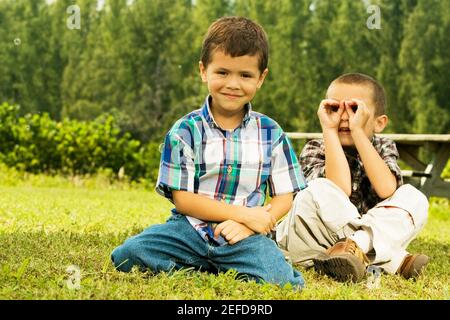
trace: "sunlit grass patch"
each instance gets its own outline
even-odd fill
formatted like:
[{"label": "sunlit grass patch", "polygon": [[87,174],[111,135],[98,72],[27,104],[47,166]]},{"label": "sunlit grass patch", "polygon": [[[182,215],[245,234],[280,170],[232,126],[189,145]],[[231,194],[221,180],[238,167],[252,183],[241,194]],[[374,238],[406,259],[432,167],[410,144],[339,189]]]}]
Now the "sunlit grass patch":
[{"label": "sunlit grass patch", "polygon": [[[140,232],[151,224],[164,222],[170,214],[171,204],[153,191],[140,188],[92,188],[84,186],[74,186],[62,180],[50,187],[18,182],[11,186],[5,183],[0,184],[0,299],[449,299],[450,241],[450,207],[448,199],[431,199],[429,220],[424,230],[410,246],[410,252],[421,252],[431,256],[431,261],[423,275],[418,281],[406,280],[396,276],[382,274],[380,289],[369,289],[364,281],[358,284],[338,283],[327,277],[319,275],[312,269],[300,269],[306,281],[306,287],[300,292],[270,284],[258,284],[253,281],[246,282],[238,280],[235,272],[216,275],[189,270],[176,271],[170,274],[162,273],[156,275],[136,271],[125,273],[115,271],[110,261],[110,252],[130,236]],[[67,272],[68,266],[76,266],[80,271],[80,289],[71,289],[67,282],[70,276]]]}]

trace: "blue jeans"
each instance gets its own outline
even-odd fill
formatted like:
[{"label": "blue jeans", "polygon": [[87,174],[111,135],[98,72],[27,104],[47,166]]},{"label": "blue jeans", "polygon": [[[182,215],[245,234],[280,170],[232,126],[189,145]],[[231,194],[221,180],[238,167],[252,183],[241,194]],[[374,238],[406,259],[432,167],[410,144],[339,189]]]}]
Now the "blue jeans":
[{"label": "blue jeans", "polygon": [[282,286],[289,283],[296,289],[301,289],[304,285],[304,280],[300,272],[296,270],[288,263],[274,241],[267,237],[257,234],[249,237],[233,245],[227,245],[220,246],[203,240],[189,223],[184,215],[174,214],[163,224],[154,225],[146,229],[141,233],[128,239],[120,246],[113,250],[111,258],[116,268],[121,271],[128,272],[134,266],[138,266],[142,271],[149,269],[154,272],[169,271],[190,267],[215,273],[233,269],[246,278],[277,284]]}]

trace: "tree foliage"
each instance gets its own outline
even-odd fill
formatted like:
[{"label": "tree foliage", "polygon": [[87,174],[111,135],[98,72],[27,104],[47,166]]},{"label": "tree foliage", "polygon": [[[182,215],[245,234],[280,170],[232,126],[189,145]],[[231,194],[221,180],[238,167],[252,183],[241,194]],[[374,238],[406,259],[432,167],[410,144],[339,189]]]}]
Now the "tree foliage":
[{"label": "tree foliage", "polygon": [[[268,33],[270,44],[269,75],[254,101],[255,110],[271,115],[287,131],[317,131],[319,127],[315,111],[330,81],[344,72],[362,72],[374,76],[384,84],[388,97],[388,114],[392,121],[388,130],[392,132],[427,133],[446,133],[450,131],[450,55],[450,4],[448,0],[427,0],[375,1],[285,0],[276,1],[254,0],[105,0],[102,9],[95,0],[76,0],[81,12],[81,28],[72,30],[66,27],[68,6],[76,3],[70,0],[0,0],[0,101],[20,106],[19,114],[47,112],[51,118],[59,121],[64,119],[93,120],[104,114],[113,115],[119,127],[141,141],[160,141],[175,119],[200,106],[207,92],[198,75],[198,63],[202,39],[211,22],[224,15],[245,15],[260,23]],[[368,5],[378,5],[381,11],[380,29],[369,29],[365,23],[371,14],[367,11]]]}]

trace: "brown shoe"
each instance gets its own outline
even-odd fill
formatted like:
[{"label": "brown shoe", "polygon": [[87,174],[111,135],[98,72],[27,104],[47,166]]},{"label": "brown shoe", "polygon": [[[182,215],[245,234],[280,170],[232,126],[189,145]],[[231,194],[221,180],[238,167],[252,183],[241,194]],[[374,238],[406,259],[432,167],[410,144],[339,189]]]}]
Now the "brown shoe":
[{"label": "brown shoe", "polygon": [[339,281],[344,282],[349,280],[354,282],[358,282],[362,280],[365,274],[365,271],[369,261],[367,257],[364,253],[352,239],[347,238],[337,242],[335,245],[328,249],[324,255],[313,259],[315,269],[320,273],[329,275]]},{"label": "brown shoe", "polygon": [[413,254],[415,255],[408,254],[404,259],[401,265],[397,271],[397,273],[407,279],[413,278],[417,278],[422,272],[424,268],[429,261],[429,257],[425,255],[421,254]]}]

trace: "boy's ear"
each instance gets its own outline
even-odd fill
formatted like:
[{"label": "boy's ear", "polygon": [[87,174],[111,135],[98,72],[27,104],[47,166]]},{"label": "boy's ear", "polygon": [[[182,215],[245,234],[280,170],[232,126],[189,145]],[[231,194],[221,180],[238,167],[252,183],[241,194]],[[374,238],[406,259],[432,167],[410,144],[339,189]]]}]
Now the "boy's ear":
[{"label": "boy's ear", "polygon": [[207,82],[207,75],[206,68],[202,62],[203,61],[199,61],[199,69],[201,77],[203,82]]},{"label": "boy's ear", "polygon": [[260,89],[269,71],[267,67],[261,74],[258,81],[257,88],[258,89]]},{"label": "boy's ear", "polygon": [[389,120],[387,116],[388,115],[380,115],[382,116],[378,116],[375,120],[375,124],[374,131],[376,133],[381,133],[387,125]]}]

